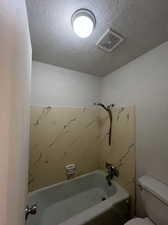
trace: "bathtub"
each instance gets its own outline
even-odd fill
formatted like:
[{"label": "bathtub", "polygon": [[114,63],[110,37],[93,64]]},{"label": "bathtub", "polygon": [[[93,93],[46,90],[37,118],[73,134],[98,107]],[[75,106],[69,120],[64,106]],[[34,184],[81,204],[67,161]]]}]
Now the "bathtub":
[{"label": "bathtub", "polygon": [[28,205],[37,204],[37,215],[29,215],[26,225],[83,225],[122,225],[128,219],[129,209],[129,196],[128,192],[124,189],[117,183],[113,180],[111,186],[108,186],[107,182],[105,178],[105,172],[97,170],[70,180],[46,187],[30,193],[29,196]]}]

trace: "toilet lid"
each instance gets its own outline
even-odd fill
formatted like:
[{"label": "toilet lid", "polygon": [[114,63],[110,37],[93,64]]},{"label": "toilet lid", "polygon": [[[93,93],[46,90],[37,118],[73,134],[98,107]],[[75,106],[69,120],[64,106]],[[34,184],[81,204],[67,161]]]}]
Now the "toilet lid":
[{"label": "toilet lid", "polygon": [[155,225],[147,218],[144,219],[140,218],[137,218],[133,219],[129,221],[126,223],[124,224],[127,225]]}]

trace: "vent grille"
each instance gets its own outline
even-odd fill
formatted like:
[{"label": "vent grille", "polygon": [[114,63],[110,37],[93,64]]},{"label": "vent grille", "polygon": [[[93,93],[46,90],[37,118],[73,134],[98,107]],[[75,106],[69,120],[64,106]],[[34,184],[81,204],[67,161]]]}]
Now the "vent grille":
[{"label": "vent grille", "polygon": [[108,29],[101,37],[96,44],[97,46],[107,52],[112,52],[115,48],[119,46],[119,44],[123,42],[124,41],[124,37],[117,33],[113,31],[111,30],[113,29]]}]

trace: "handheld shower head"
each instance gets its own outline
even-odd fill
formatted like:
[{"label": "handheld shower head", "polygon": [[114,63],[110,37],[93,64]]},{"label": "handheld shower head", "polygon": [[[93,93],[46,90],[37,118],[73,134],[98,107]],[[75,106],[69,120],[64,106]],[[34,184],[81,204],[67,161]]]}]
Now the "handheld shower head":
[{"label": "handheld shower head", "polygon": [[108,112],[110,122],[109,135],[108,133],[109,137],[109,145],[111,145],[111,141],[112,129],[112,114],[111,107],[114,107],[114,104],[109,104],[111,105],[106,106],[103,104],[99,102],[95,102],[94,104],[95,106],[99,106],[103,108],[106,112]]}]

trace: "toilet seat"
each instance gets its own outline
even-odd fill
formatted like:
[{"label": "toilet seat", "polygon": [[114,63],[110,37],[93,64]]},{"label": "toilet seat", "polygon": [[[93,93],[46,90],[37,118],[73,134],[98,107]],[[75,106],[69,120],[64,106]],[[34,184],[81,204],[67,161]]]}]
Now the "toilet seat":
[{"label": "toilet seat", "polygon": [[135,218],[130,220],[126,223],[124,224],[127,225],[154,225],[151,220],[150,220],[147,218],[141,219],[143,218]]}]

